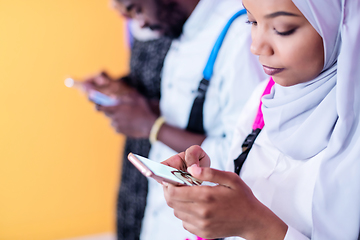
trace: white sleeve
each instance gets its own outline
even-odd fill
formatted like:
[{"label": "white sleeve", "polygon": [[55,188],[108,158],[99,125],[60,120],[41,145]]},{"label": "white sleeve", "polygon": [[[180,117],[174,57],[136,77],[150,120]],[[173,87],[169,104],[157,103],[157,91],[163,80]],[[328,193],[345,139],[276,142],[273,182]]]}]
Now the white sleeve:
[{"label": "white sleeve", "polygon": [[310,239],[295,229],[290,226],[288,226],[288,229],[285,237],[284,240],[310,240]]},{"label": "white sleeve", "polygon": [[[310,240],[310,239],[299,232],[295,229],[289,226],[285,237],[284,240]],[[228,237],[224,239],[227,240],[246,240],[240,237]]]}]

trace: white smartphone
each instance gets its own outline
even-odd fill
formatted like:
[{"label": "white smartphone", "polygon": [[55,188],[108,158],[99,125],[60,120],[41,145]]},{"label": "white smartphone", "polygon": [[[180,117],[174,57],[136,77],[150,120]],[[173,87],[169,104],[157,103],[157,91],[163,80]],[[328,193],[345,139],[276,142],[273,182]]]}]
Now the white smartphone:
[{"label": "white smartphone", "polygon": [[88,92],[88,96],[91,101],[99,105],[106,106],[114,106],[118,104],[118,100],[117,100],[106,95],[98,91],[91,89]]},{"label": "white smartphone", "polygon": [[89,100],[99,105],[106,106],[114,106],[118,104],[119,102],[118,100],[113,98],[98,91],[93,89],[86,89],[84,86],[83,82],[74,80],[73,78],[66,78],[64,83],[67,87],[71,88],[75,88],[83,92],[85,92],[88,96]]},{"label": "white smartphone", "polygon": [[189,185],[187,186],[201,185],[202,181],[197,179],[193,177],[187,172],[182,171],[171,167],[151,160],[136,154],[130,153],[129,152],[128,157],[129,161],[144,175],[147,177],[151,177],[160,182],[164,181],[165,182],[175,185]]}]

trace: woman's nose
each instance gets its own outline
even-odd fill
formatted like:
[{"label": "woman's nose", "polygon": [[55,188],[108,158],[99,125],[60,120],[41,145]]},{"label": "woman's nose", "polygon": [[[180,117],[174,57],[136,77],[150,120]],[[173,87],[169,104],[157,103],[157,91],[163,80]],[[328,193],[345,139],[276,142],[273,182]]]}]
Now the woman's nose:
[{"label": "woman's nose", "polygon": [[260,30],[252,30],[252,43],[250,47],[251,52],[255,55],[262,56],[260,55],[269,56],[275,54],[272,46],[268,38],[265,33]]}]

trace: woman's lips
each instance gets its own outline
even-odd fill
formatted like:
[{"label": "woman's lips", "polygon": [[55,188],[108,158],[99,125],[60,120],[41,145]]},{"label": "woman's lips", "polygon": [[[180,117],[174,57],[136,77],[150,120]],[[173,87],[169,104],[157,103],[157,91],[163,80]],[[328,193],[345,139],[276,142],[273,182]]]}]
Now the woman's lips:
[{"label": "woman's lips", "polygon": [[277,74],[283,71],[285,69],[283,68],[274,68],[263,65],[264,72],[268,75],[272,76],[273,75]]}]

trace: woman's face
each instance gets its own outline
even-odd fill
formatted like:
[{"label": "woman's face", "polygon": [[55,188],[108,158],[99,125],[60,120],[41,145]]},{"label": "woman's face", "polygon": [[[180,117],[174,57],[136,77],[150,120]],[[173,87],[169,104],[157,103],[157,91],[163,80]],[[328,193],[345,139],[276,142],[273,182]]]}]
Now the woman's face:
[{"label": "woman's face", "polygon": [[246,8],[249,22],[252,26],[252,37],[251,52],[259,57],[259,61],[263,66],[265,73],[273,77],[274,81],[283,86],[290,86],[312,80],[319,75],[323,68],[324,62],[324,50],[322,38],[297,8],[291,0],[243,0],[244,7]]}]

